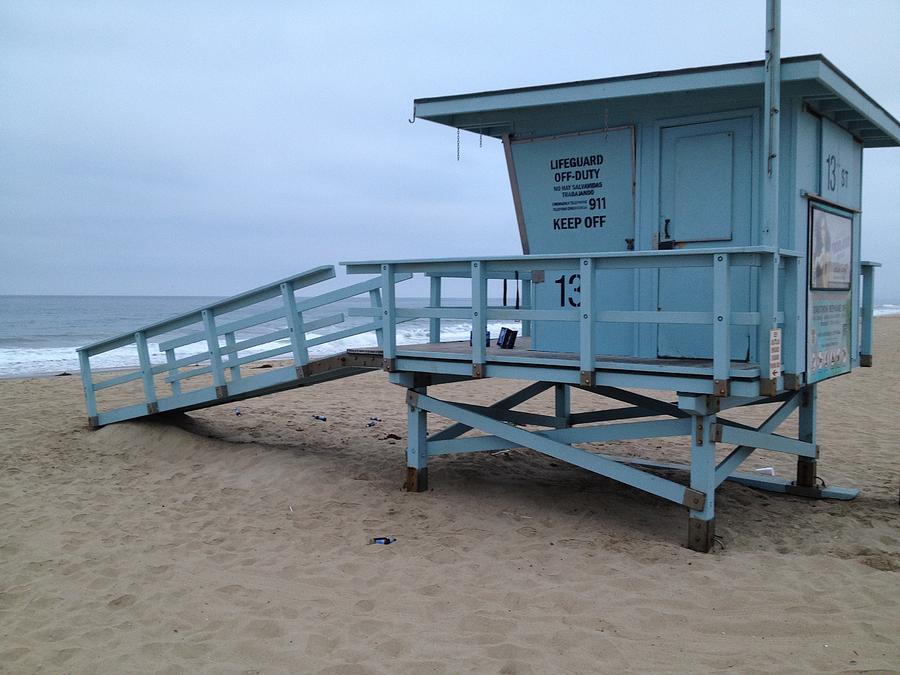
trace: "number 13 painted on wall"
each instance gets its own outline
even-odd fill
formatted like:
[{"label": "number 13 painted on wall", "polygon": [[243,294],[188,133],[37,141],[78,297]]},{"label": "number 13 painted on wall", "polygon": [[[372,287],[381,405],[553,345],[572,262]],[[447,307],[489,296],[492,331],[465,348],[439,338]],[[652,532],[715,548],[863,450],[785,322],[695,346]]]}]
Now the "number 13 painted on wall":
[{"label": "number 13 painted on wall", "polygon": [[[567,299],[569,305],[573,307],[581,307],[580,297],[581,287],[580,289],[581,277],[580,273],[574,273],[569,276],[567,282],[565,273],[553,282],[560,285],[560,306],[565,308]],[[567,284],[569,288],[567,292]],[[576,301],[576,293],[578,297]]]}]

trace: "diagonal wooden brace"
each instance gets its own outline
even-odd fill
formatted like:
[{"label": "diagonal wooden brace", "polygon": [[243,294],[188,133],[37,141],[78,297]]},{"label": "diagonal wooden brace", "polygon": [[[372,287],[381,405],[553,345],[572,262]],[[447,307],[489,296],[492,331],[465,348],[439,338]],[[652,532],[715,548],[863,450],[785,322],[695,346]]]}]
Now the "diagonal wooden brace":
[{"label": "diagonal wooden brace", "polygon": [[633,467],[571,446],[464,409],[453,403],[447,402],[418,393],[415,397],[408,396],[409,403],[427,411],[455,420],[472,428],[476,428],[516,444],[580,467],[693,509],[702,508],[706,496],[703,492],[689,488],[673,481],[642,471]]}]

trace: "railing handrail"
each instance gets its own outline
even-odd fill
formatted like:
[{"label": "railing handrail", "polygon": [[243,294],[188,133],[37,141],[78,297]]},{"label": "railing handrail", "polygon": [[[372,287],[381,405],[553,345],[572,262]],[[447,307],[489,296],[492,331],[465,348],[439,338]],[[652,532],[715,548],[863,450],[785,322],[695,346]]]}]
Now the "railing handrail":
[{"label": "railing handrail", "polygon": [[132,343],[137,332],[141,332],[147,337],[171,331],[199,321],[202,312],[207,311],[233,311],[280,295],[280,285],[286,283],[293,283],[296,289],[312,285],[335,277],[335,267],[330,265],[314,268],[272,283],[202,306],[115,337],[108,338],[77,348],[76,352],[87,352],[92,356]]},{"label": "railing handrail", "polygon": [[[296,301],[298,312],[308,311],[376,289],[380,288],[381,280],[377,277],[368,280],[337,289],[309,299]],[[218,335],[223,335],[239,329],[234,326],[249,327],[254,324],[248,322],[260,318],[259,324],[284,317],[283,306],[274,310],[252,317],[216,326]],[[205,334],[202,330],[187,335],[160,343],[159,347],[160,351],[184,346],[205,339]],[[412,277],[411,273],[397,276],[397,284]]]},{"label": "railing handrail", "polygon": [[[306,336],[310,331],[345,323],[345,311],[305,321],[306,312],[367,293],[372,307],[380,307],[384,284],[382,276],[347,285],[298,301],[295,291],[335,277],[334,266],[323,266],[210,304],[123,335],[97,342],[77,350],[89,419],[92,426],[211,402],[231,396],[302,381],[310,375],[304,370],[311,362],[308,348],[374,331],[377,343],[381,346],[386,322],[381,318],[320,335]],[[94,382],[89,358],[121,346],[136,347],[139,364],[137,370]],[[143,403],[98,412],[96,392],[142,379]],[[241,366],[292,352],[292,363],[261,374],[242,376]],[[182,327],[189,327],[201,322],[204,329],[156,343],[160,354],[165,354],[165,364],[153,363],[147,336],[163,336]],[[181,381],[211,373],[212,386],[182,392]],[[267,333],[237,338],[239,330],[276,321],[283,326],[266,326]],[[176,356],[175,348],[205,342],[205,349],[195,354]],[[161,374],[168,374],[162,381],[171,388],[171,394],[160,398],[154,377]],[[253,316],[228,320],[228,313],[248,307]],[[392,275],[393,282],[398,283],[413,278],[411,273]],[[240,352],[272,344],[276,346],[240,356]],[[281,305],[275,309],[260,304],[281,298]],[[215,320],[221,316],[227,317],[221,325]],[[187,372],[180,369],[194,365]]]},{"label": "railing handrail", "polygon": [[439,266],[444,267],[456,266],[455,270],[461,270],[475,260],[494,266],[495,271],[502,271],[498,268],[508,264],[514,266],[521,263],[524,269],[539,269],[541,264],[549,264],[555,268],[561,268],[559,263],[574,260],[590,259],[597,260],[612,260],[616,259],[636,261],[641,260],[652,261],[669,258],[710,257],[717,254],[728,254],[734,256],[744,254],[778,254],[784,257],[800,258],[804,255],[798,251],[767,246],[748,246],[744,247],[725,247],[635,251],[567,253],[553,254],[537,254],[510,256],[498,256],[377,260],[340,262],[350,274],[380,274],[382,265],[393,265],[396,271],[411,271],[426,272],[425,267]]},{"label": "railing handrail", "polygon": [[[727,395],[731,373],[731,325],[756,326],[759,363],[769,364],[770,330],[783,325],[783,339],[788,348],[782,363],[795,375],[797,329],[786,318],[792,307],[791,288],[797,288],[803,254],[797,251],[768,246],[747,246],[641,251],[567,253],[540,255],[498,256],[382,261],[344,262],[347,272],[381,274],[386,289],[391,288],[394,276],[401,273],[421,273],[431,278],[432,292],[426,307],[398,307],[393,296],[388,296],[380,313],[385,319],[385,337],[384,360],[389,370],[395,367],[397,352],[396,321],[413,317],[430,318],[430,334],[433,342],[440,332],[440,320],[449,318],[471,321],[473,335],[482,336],[489,320],[522,320],[523,334],[530,331],[530,322],[562,320],[577,324],[580,345],[577,353],[582,384],[593,384],[595,365],[595,326],[603,323],[700,324],[712,326],[711,372],[715,395]],[[600,310],[594,305],[593,296],[599,291],[594,271],[681,268],[687,267],[710,268],[712,273],[712,298],[708,311]],[[526,274],[533,279],[540,273],[558,270],[577,270],[590,281],[581,283],[581,306],[576,312],[570,308],[493,307],[487,299],[487,280]],[[756,311],[733,311],[731,294],[731,270],[742,267],[757,267],[764,271],[759,276],[761,300]],[[440,307],[440,279],[446,276],[471,279],[471,305],[467,307]],[[764,303],[764,284],[774,284],[781,267],[786,275],[784,310]],[[474,377],[482,377],[488,359],[483,340],[472,339],[470,357]],[[779,375],[761,378],[761,390],[777,389]],[[353,309],[351,315],[377,316],[377,310]]]}]

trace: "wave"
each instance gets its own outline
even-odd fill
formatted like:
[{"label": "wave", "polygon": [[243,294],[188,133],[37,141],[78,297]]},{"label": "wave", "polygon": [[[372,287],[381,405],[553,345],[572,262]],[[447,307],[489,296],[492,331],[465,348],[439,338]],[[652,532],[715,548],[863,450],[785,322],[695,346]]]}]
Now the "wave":
[{"label": "wave", "polygon": [[881,316],[896,315],[900,314],[900,305],[888,303],[884,303],[875,307],[873,312],[874,316]]}]

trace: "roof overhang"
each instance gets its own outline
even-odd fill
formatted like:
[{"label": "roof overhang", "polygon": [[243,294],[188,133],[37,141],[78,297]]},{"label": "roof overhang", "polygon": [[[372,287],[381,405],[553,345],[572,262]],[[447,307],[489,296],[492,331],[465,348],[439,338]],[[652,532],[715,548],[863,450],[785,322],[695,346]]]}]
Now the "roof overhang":
[{"label": "roof overhang", "polygon": [[[761,101],[765,77],[764,61],[755,61],[706,67],[654,72],[601,79],[420,99],[415,100],[415,117],[487,135],[500,136],[509,131],[511,122],[503,116],[510,116],[520,109],[548,106],[562,106],[636,97],[742,87],[759,87]],[[887,147],[900,145],[900,123],[889,113],[823,56],[819,54],[782,59],[781,76],[783,85],[790,83],[802,84],[803,98],[811,110],[840,124],[860,140],[865,147]],[[473,113],[480,117],[476,124],[471,121]]]}]

